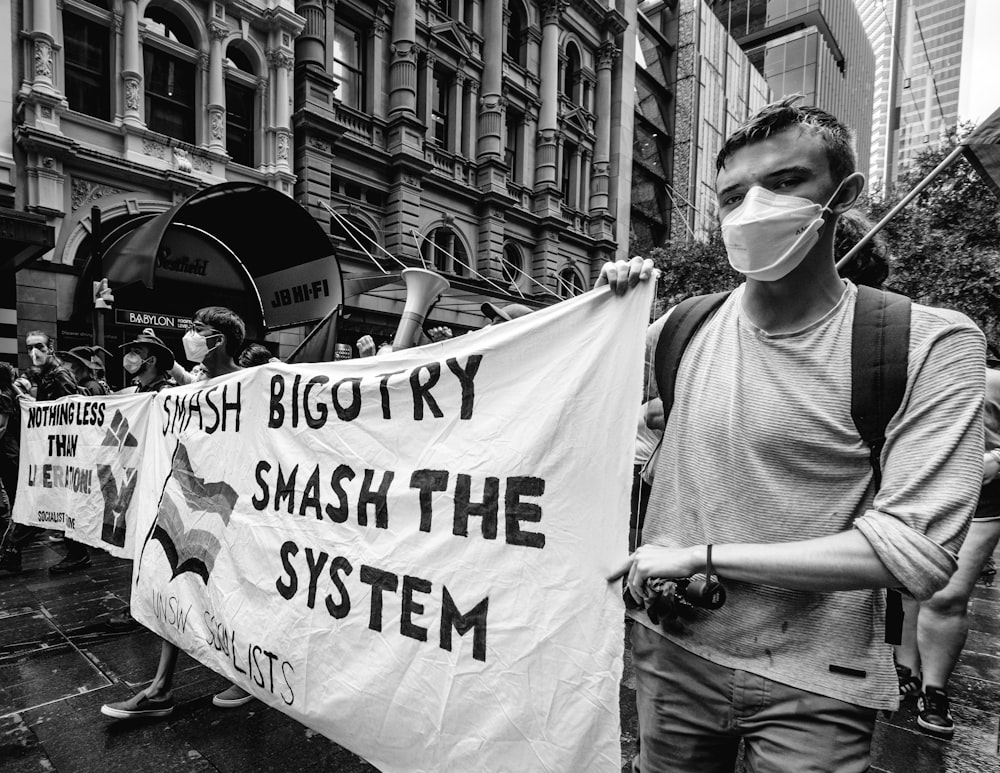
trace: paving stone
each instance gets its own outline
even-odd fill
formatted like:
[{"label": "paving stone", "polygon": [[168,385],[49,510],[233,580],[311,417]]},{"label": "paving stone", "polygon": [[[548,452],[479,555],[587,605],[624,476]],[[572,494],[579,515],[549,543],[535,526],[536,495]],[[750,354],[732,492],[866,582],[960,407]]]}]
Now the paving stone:
[{"label": "paving stone", "polygon": [[133,773],[137,771],[155,771],[159,773],[208,773],[216,769],[202,757],[200,752],[170,730],[169,724],[157,721],[110,722],[99,713],[101,703],[127,699],[131,693],[124,685],[113,685],[107,688],[58,702],[24,713],[25,721],[44,747],[55,769],[61,773],[81,773],[91,771]]},{"label": "paving stone", "polygon": [[54,769],[45,750],[35,735],[26,724],[20,714],[15,714],[0,718],[0,769],[5,773],[35,773]]}]

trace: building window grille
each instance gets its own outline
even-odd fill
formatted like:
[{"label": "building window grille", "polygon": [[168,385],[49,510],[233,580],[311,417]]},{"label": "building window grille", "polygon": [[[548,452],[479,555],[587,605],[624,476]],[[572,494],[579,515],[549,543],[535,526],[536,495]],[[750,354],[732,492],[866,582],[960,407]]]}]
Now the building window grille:
[{"label": "building window grille", "polygon": [[451,80],[450,75],[436,68],[432,77],[431,112],[431,127],[433,139],[443,148],[448,147],[449,135],[449,95],[451,87]]},{"label": "building window grille", "polygon": [[438,271],[465,277],[467,271],[466,266],[470,264],[468,255],[461,241],[453,229],[447,226],[440,226],[432,231],[422,242],[421,253],[424,262]]},{"label": "building window grille", "polygon": [[63,13],[63,33],[65,80],[64,92],[71,109],[105,120],[111,120],[110,30],[106,26],[70,13]]},{"label": "building window grille", "polygon": [[521,126],[523,122],[523,114],[512,107],[508,107],[506,113],[505,150],[505,162],[508,168],[508,175],[511,180],[518,183],[522,182],[521,164],[522,152],[522,145]]},{"label": "building window grille", "polygon": [[579,209],[579,204],[577,192],[577,173],[576,168],[578,152],[578,148],[574,143],[566,142],[563,149],[563,157],[561,181],[561,188],[565,205],[574,209]]},{"label": "building window grille", "polygon": [[526,47],[524,41],[524,36],[527,25],[527,15],[523,6],[518,0],[510,0],[509,5],[510,15],[508,25],[506,44],[506,53],[514,62],[522,68],[526,66]]},{"label": "building window grille", "polygon": [[[196,67],[192,50],[192,62],[157,46],[151,36],[147,36],[144,52],[145,120],[149,129],[192,144],[196,141]],[[157,7],[147,10],[147,30],[188,48],[193,48],[193,38],[175,16]]]},{"label": "building window grille", "polygon": [[255,89],[227,78],[226,85],[226,150],[235,162],[247,166],[255,166],[255,139],[257,128],[255,104]]},{"label": "building window grille", "polygon": [[561,297],[566,298],[573,297],[582,293],[586,290],[583,280],[578,271],[572,267],[566,267],[560,271],[559,293]]},{"label": "building window grille", "polygon": [[562,86],[562,92],[566,98],[575,104],[578,102],[577,85],[579,80],[581,65],[581,58],[579,50],[575,43],[570,42],[566,48],[566,61],[563,73]]},{"label": "building window grille", "polygon": [[343,104],[361,111],[366,111],[365,96],[366,87],[364,71],[364,40],[360,30],[338,20],[334,34],[333,57],[333,76],[339,83],[337,94]]},{"label": "building window grille", "polygon": [[504,281],[512,285],[518,285],[524,270],[524,262],[522,257],[520,248],[513,243],[509,243],[504,246],[503,252],[502,273]]}]

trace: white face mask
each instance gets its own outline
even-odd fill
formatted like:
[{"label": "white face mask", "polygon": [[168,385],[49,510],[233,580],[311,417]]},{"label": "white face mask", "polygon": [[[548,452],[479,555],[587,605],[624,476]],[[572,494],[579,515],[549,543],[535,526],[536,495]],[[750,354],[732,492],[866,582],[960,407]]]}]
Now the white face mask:
[{"label": "white face mask", "polygon": [[220,341],[214,346],[210,348],[207,343],[207,337],[191,329],[183,336],[182,341],[186,357],[189,361],[197,363],[202,363],[209,353],[219,346],[222,343],[220,335]]},{"label": "white face mask", "polygon": [[741,204],[724,218],[722,225],[723,239],[731,266],[746,277],[760,281],[775,281],[783,278],[797,267],[819,240],[819,231],[824,223],[822,215],[840,191],[840,185],[824,207],[808,199],[776,193],[759,186],[753,186],[747,191]]},{"label": "white face mask", "polygon": [[131,375],[137,375],[143,368],[147,361],[142,359],[141,355],[133,352],[129,352],[123,358],[123,365],[126,371]]},{"label": "white face mask", "polygon": [[45,362],[49,355],[48,352],[37,349],[30,349],[30,357],[32,364],[36,367],[40,367]]}]

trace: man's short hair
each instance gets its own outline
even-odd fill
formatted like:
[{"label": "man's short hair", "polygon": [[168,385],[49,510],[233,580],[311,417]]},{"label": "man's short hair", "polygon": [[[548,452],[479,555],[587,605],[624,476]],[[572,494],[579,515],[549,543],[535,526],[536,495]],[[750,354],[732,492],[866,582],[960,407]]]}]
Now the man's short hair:
[{"label": "man's short hair", "polygon": [[807,127],[819,135],[824,144],[832,179],[838,183],[856,170],[856,156],[852,146],[851,133],[847,126],[830,114],[814,106],[798,106],[793,104],[803,96],[796,94],[767,105],[737,128],[724,144],[716,159],[717,173],[724,168],[727,160],[741,148],[766,139],[793,126]]},{"label": "man's short hair", "polygon": [[257,343],[250,343],[239,355],[237,359],[237,364],[243,368],[249,368],[261,365],[271,361],[274,357],[273,353],[264,345]]},{"label": "man's short hair", "polygon": [[228,308],[217,306],[210,306],[199,309],[195,314],[194,320],[210,327],[225,335],[226,341],[225,351],[231,358],[236,358],[242,349],[245,336],[245,324],[241,317]]},{"label": "man's short hair", "polygon": [[37,337],[41,337],[45,339],[46,346],[50,349],[54,350],[55,344],[53,337],[48,333],[42,330],[36,330],[29,330],[25,335],[25,342],[30,337],[34,336]]}]

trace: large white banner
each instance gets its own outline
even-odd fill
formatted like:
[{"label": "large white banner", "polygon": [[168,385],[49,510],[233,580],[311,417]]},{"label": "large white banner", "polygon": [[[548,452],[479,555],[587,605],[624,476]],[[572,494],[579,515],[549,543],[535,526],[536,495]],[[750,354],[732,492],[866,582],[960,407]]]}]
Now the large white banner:
[{"label": "large white banner", "polygon": [[151,403],[148,395],[118,395],[101,398],[66,397],[55,401],[21,402],[21,449],[19,479],[13,516],[16,522],[64,531],[66,536],[88,545],[101,548],[118,557],[131,558],[134,553],[134,533],[128,528],[134,520],[134,511],[130,515]]},{"label": "large white banner", "polygon": [[[443,342],[386,356],[312,365],[270,364],[196,384],[132,398],[147,407],[145,441],[127,532],[134,537],[133,614],[139,621],[257,697],[388,771],[429,771],[617,771],[620,767],[619,687],[623,653],[621,586],[605,579],[627,554],[628,500],[641,390],[644,334],[653,287],[616,297],[601,289],[518,319]],[[105,405],[100,427],[113,427],[117,409],[135,427],[124,397],[73,401]]]}]

